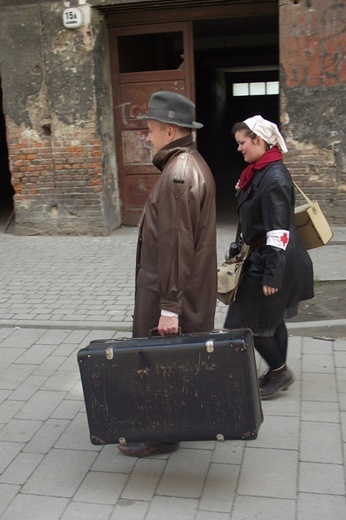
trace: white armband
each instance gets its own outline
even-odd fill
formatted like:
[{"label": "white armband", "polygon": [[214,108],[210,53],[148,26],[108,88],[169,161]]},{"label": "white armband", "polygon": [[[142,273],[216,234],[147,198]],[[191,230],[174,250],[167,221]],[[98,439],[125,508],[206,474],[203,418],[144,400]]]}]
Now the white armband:
[{"label": "white armband", "polygon": [[266,241],[266,245],[268,245],[280,248],[284,250],[285,250],[289,241],[289,232],[288,230],[276,229],[277,230],[273,230],[266,233],[267,240]]}]

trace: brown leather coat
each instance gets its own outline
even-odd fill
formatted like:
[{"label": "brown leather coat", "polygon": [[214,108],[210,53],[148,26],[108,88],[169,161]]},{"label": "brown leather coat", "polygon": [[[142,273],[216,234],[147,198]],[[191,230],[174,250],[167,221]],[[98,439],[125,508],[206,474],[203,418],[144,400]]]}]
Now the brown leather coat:
[{"label": "brown leather coat", "polygon": [[190,135],[167,145],[156,154],[153,161],[161,173],[147,200],[139,225],[139,235],[137,251],[136,282],[136,294],[133,327],[133,337],[146,337],[150,329],[158,326],[161,308],[179,314],[179,324],[183,333],[211,331],[214,325],[217,281],[215,183],[210,169],[193,144]]}]

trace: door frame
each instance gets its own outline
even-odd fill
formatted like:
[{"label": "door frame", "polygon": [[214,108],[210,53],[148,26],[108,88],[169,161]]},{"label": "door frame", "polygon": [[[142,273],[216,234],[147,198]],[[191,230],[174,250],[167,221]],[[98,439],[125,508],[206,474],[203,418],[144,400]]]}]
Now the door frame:
[{"label": "door frame", "polygon": [[[115,128],[116,151],[118,167],[118,179],[122,208],[122,224],[127,225],[137,225],[146,198],[160,173],[153,165],[151,160],[140,160],[146,150],[138,146],[138,158],[135,157],[136,151],[135,142],[144,144],[146,129],[146,122],[138,119],[134,116],[146,114],[148,98],[156,90],[175,90],[194,100],[194,72],[192,22],[171,22],[173,23],[145,25],[126,27],[112,27],[109,31],[109,41],[111,56],[111,74],[113,86],[113,108]],[[181,32],[183,41],[184,66],[180,69],[172,69],[136,72],[120,72],[119,67],[119,60],[118,37],[127,36],[157,34],[170,32]],[[136,115],[133,109],[135,105],[131,102],[137,98],[142,102],[136,106]],[[143,91],[147,92],[148,97],[143,99]],[[129,113],[124,111],[130,107]],[[130,149],[130,154],[126,152]]]}]

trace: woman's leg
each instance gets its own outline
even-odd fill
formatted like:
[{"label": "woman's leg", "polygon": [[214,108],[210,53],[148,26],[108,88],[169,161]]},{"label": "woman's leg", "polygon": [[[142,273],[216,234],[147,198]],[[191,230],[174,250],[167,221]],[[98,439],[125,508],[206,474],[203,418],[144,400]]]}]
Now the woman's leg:
[{"label": "woman's leg", "polygon": [[254,336],[254,344],[256,349],[266,362],[271,370],[279,369],[284,363],[285,365],[285,360],[282,356],[281,352],[274,334],[274,336],[269,337],[259,336]]},{"label": "woman's leg", "polygon": [[283,362],[284,363],[286,363],[287,354],[288,342],[288,334],[286,325],[284,321],[282,321],[276,329],[275,332],[274,337],[276,341],[277,346],[280,352]]},{"label": "woman's leg", "polygon": [[254,339],[255,348],[267,363],[269,367],[268,371],[262,376],[260,378],[259,382],[261,395],[262,399],[268,398],[272,397],[281,391],[286,390],[293,381],[293,375],[287,367],[286,362],[288,338],[287,330],[284,321],[282,321],[275,331],[274,336],[267,337],[255,336]]},{"label": "woman's leg", "polygon": [[286,326],[283,320],[276,329],[274,335],[269,337],[258,336],[254,336],[254,343],[256,349],[266,362],[271,369],[275,369],[279,368],[286,363],[288,340],[288,335]]}]

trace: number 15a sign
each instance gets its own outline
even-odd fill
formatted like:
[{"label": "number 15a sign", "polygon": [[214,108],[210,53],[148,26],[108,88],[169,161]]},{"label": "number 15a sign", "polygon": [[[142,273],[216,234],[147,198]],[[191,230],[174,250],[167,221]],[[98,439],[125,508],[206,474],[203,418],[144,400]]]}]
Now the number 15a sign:
[{"label": "number 15a sign", "polygon": [[79,28],[81,27],[83,22],[82,11],[78,8],[68,8],[64,10],[63,15],[63,22],[65,27],[71,29]]}]

